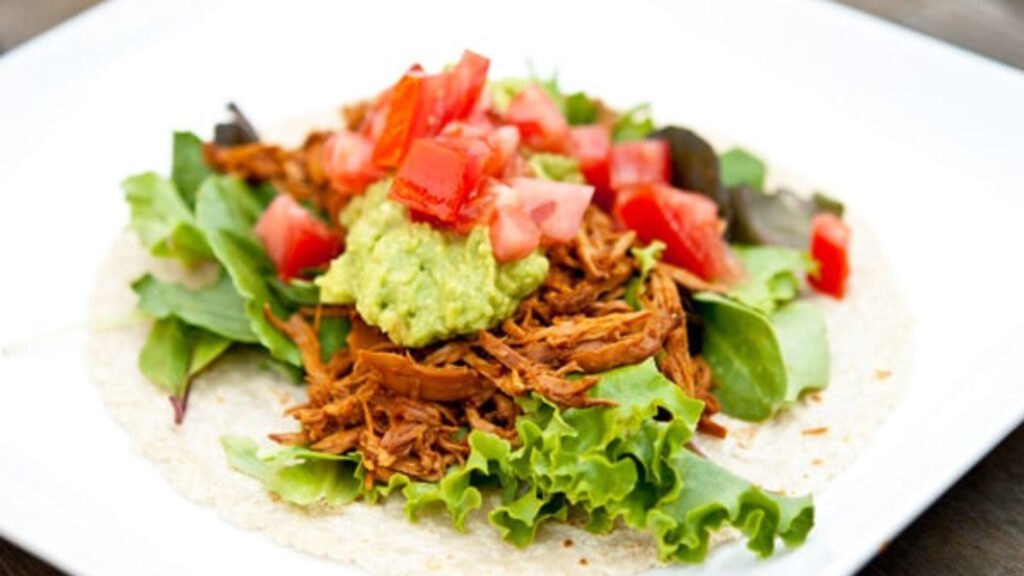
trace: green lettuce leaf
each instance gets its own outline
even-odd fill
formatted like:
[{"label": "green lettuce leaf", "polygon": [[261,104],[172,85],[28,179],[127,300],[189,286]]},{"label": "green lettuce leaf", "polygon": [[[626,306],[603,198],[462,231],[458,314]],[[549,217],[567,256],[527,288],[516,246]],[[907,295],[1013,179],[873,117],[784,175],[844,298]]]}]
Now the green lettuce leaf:
[{"label": "green lettuce leaf", "polygon": [[321,501],[331,505],[345,504],[364,494],[363,480],[355,474],[360,462],[358,455],[336,456],[299,447],[286,447],[263,453],[259,451],[256,442],[248,438],[233,436],[223,436],[220,440],[231,466],[240,471],[259,480],[268,490],[277,494],[284,500],[301,505],[306,505]]},{"label": "green lettuce leaf", "polygon": [[273,265],[253,229],[264,207],[244,182],[232,177],[212,176],[204,181],[197,192],[196,221],[209,243],[215,256],[227,271],[239,295],[245,301],[245,310],[251,329],[261,344],[267,348],[274,357],[297,366],[302,365],[297,349],[292,341],[276,329],[264,315],[264,307],[268,306],[273,314],[281,318],[287,317],[289,311],[284,300],[270,287],[270,280],[276,273]]},{"label": "green lettuce leaf", "polygon": [[828,385],[830,373],[830,357],[825,320],[819,308],[806,301],[794,301],[778,309],[769,319],[775,331],[788,374],[785,403],[795,402],[804,391],[824,389]]},{"label": "green lettuce leaf", "polygon": [[815,267],[815,262],[807,253],[781,247],[767,246],[741,246],[735,245],[731,248],[743,265],[746,275],[743,281],[731,289],[728,295],[732,298],[765,314],[771,314],[780,304],[796,298],[803,285],[803,277]]},{"label": "green lettuce leaf", "polygon": [[628,281],[625,290],[624,299],[634,310],[638,310],[642,307],[639,299],[650,273],[656,266],[666,246],[663,242],[655,240],[643,248],[630,248],[631,255],[639,262],[641,267],[640,274],[633,277]]},{"label": "green lettuce leaf", "polygon": [[596,102],[583,92],[576,92],[569,95],[565,96],[563,110],[565,117],[570,125],[583,125],[592,124],[597,121],[598,113],[598,108]]},{"label": "green lettuce leaf", "polygon": [[130,224],[142,243],[154,256],[178,258],[188,266],[213,255],[203,234],[197,227],[191,211],[172,181],[151,172],[130,177],[121,184],[131,211]]},{"label": "green lettuce leaf", "polygon": [[190,325],[200,327],[234,341],[253,343],[258,341],[250,326],[250,322],[245,310],[245,303],[236,290],[230,278],[222,271],[217,281],[208,286],[195,290],[179,285],[163,282],[148,274],[133,282],[132,287],[139,297],[138,308],[157,318],[176,316]]},{"label": "green lettuce leaf", "polygon": [[537,177],[548,180],[576,183],[586,183],[580,170],[578,160],[573,157],[555,154],[539,153],[531,156],[528,161],[528,165]]},{"label": "green lettuce leaf", "polygon": [[721,183],[727,188],[739,185],[746,185],[757,191],[763,191],[767,171],[766,166],[762,160],[747,151],[740,148],[733,148],[722,154],[719,159]]},{"label": "green lettuce leaf", "polygon": [[645,103],[636,106],[623,113],[616,121],[612,128],[612,138],[613,142],[618,142],[644,139],[654,131],[654,125],[649,104]]},{"label": "green lettuce leaf", "polygon": [[173,137],[173,150],[171,178],[188,207],[193,207],[195,203],[196,193],[202,181],[208,176],[213,174],[213,170],[205,162],[202,140],[194,134],[189,132],[176,132]]},{"label": "green lettuce leaf", "polygon": [[[748,546],[762,557],[772,553],[778,537],[789,546],[801,543],[813,524],[813,506],[809,497],[789,498],[765,492],[689,451],[685,446],[692,437],[703,406],[661,375],[652,358],[640,364],[604,372],[591,394],[617,402],[614,406],[563,410],[537,395],[520,400],[524,413],[517,421],[519,447],[514,449],[506,440],[478,431],[469,433],[470,454],[464,467],[454,468],[438,483],[413,482],[398,474],[386,485],[363,491],[362,498],[373,501],[402,487],[408,516],[414,521],[430,508],[446,510],[457,529],[464,529],[467,514],[484,506],[483,490],[499,490],[502,502],[487,514],[503,539],[519,547],[531,544],[541,526],[549,520],[564,521],[571,514],[587,517],[587,529],[598,532],[611,530],[620,519],[631,528],[649,531],[656,537],[661,560],[699,562],[707,553],[709,531],[728,523],[748,534]],[[337,476],[346,473],[350,499],[366,477],[352,459],[317,471],[322,478],[310,478],[311,466],[316,466],[318,456],[304,457],[290,448],[291,466],[300,468],[296,488],[282,482],[282,469],[266,464],[283,462],[285,458],[272,455],[257,458],[254,444],[230,450],[234,467],[262,481],[266,487],[291,502],[332,501],[333,487],[344,481]]]},{"label": "green lettuce leaf", "polygon": [[711,293],[697,293],[694,299],[704,326],[704,346],[702,354],[711,367],[718,386],[713,390],[725,414],[746,420],[759,421],[769,418],[780,408],[795,401],[805,390],[825,388],[828,384],[830,359],[824,319],[819,309],[810,302],[795,301],[784,305],[770,315],[735,300]]}]

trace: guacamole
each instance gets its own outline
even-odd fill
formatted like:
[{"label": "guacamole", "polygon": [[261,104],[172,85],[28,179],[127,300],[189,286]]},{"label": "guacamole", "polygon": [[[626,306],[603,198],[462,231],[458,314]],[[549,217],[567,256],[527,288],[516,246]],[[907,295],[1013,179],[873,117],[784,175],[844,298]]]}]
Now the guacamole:
[{"label": "guacamole", "polygon": [[493,256],[487,227],[477,226],[467,236],[439,230],[429,225],[410,221],[406,207],[386,199],[390,181],[385,180],[371,186],[364,197],[355,199],[341,216],[348,231],[345,252],[331,263],[329,270],[316,280],[324,303],[352,304],[367,323],[380,327],[394,342],[411,348],[490,328],[513,313],[520,301],[536,289],[548,274],[548,260],[538,252],[516,262],[498,264]]}]

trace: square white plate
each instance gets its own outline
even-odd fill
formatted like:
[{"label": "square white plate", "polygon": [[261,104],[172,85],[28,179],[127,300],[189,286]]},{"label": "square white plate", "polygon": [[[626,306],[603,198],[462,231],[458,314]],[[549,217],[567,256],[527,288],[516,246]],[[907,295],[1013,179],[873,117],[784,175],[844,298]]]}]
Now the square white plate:
[{"label": "square white plate", "polygon": [[804,548],[758,563],[740,546],[725,547],[690,574],[850,574],[1024,418],[1024,378],[1015,365],[1024,346],[1024,313],[1017,293],[1022,283],[1018,257],[1024,190],[1019,173],[1024,151],[1024,74],[831,4],[807,1],[506,3],[302,1],[289,3],[119,0],[108,2],[0,59],[0,232],[4,270],[0,315],[0,426],[0,533],[75,573],[101,575],[208,573],[349,573],[336,565],[277,546],[258,534],[239,530],[176,494],[149,463],[136,456],[127,437],[105,412],[82,359],[87,298],[99,261],[128,218],[117,183],[129,173],[169,169],[171,130],[208,131],[228,100],[239,101],[251,117],[265,123],[369,94],[392,81],[414,60],[437,68],[469,47],[493,59],[496,75],[524,73],[527,58],[541,71],[559,69],[563,85],[596,93],[619,107],[650,100],[657,117],[731,136],[852,204],[880,237],[918,316],[917,365],[913,385],[865,454],[818,498],[818,526]]}]

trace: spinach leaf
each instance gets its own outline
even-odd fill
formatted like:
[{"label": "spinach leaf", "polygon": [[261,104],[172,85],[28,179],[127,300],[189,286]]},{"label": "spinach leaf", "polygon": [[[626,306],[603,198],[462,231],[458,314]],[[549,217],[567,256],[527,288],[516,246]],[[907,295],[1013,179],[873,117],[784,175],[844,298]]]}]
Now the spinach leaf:
[{"label": "spinach leaf", "polygon": [[121,184],[131,211],[131,225],[142,243],[155,257],[174,257],[189,265],[212,256],[210,248],[203,234],[197,227],[191,211],[172,182],[152,172],[129,177]]},{"label": "spinach leaf", "polygon": [[176,421],[179,424],[184,413],[184,399],[193,378],[201,371],[222,355],[230,346],[233,341],[205,330],[188,326],[174,315],[155,320],[138,359],[138,366],[143,375],[156,384],[169,391],[175,401]]},{"label": "spinach leaf", "polygon": [[645,103],[636,106],[623,113],[616,121],[612,129],[612,138],[613,142],[619,142],[633,140],[641,140],[645,138],[654,131],[654,126],[649,104]]},{"label": "spinach leaf", "polygon": [[147,274],[134,282],[131,287],[139,296],[138,308],[158,318],[176,316],[188,324],[200,327],[235,341],[253,343],[258,341],[250,326],[250,322],[245,310],[245,303],[236,290],[229,276],[222,271],[216,282],[199,290],[191,290],[183,286],[163,282]]},{"label": "spinach leaf", "polygon": [[763,191],[767,168],[764,162],[752,154],[740,148],[733,148],[721,155],[719,159],[721,183],[726,187],[741,185],[746,185],[757,191]]},{"label": "spinach leaf", "polygon": [[808,254],[787,248],[768,246],[734,246],[732,251],[741,261],[746,272],[746,278],[729,292],[729,296],[765,314],[771,314],[779,303],[791,300],[797,296],[803,284],[803,276],[814,268],[815,264]]},{"label": "spinach leaf", "polygon": [[280,298],[271,288],[268,280],[276,275],[273,265],[252,229],[263,209],[246,184],[235,178],[213,175],[205,180],[197,193],[196,220],[207,239],[218,261],[225,267],[239,295],[245,302],[245,310],[251,329],[259,340],[276,358],[297,366],[301,365],[299,354],[293,342],[273,326],[263,313],[266,305],[277,317],[286,317],[289,311]]},{"label": "spinach leaf", "polygon": [[173,152],[171,177],[186,204],[190,207],[194,206],[196,192],[202,181],[214,172],[205,162],[202,140],[192,133],[188,132],[175,132],[173,139]]},{"label": "spinach leaf", "polygon": [[778,340],[788,373],[787,391],[785,397],[787,403],[795,402],[804,391],[822,389],[827,386],[830,374],[830,358],[825,321],[820,309],[807,301],[794,301],[782,307],[771,315],[770,319]]},{"label": "spinach leaf", "polygon": [[713,391],[726,414],[746,420],[759,421],[770,417],[783,402],[787,392],[787,374],[777,336],[767,317],[748,307],[716,294],[704,292],[696,294],[694,298],[699,315],[704,322],[703,355],[711,367],[718,387]]},{"label": "spinach leaf", "polygon": [[556,154],[538,153],[532,155],[527,162],[536,177],[548,180],[577,183],[585,183],[584,177],[580,171],[578,159],[572,157]]}]

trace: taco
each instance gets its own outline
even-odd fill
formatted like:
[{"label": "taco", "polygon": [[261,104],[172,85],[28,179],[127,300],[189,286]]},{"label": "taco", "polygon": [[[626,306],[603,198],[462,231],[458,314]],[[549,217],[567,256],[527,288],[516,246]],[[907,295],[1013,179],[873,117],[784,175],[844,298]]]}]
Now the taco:
[{"label": "taco", "polygon": [[134,227],[117,242],[99,277],[92,311],[101,318],[142,310],[152,322],[92,333],[89,352],[94,376],[112,413],[183,493],[240,526],[261,530],[282,543],[383,574],[454,572],[634,573],[664,563],[701,561],[713,543],[739,537],[759,556],[804,541],[813,526],[812,498],[862,450],[908,382],[910,323],[877,243],[831,199],[773,190],[781,181],[741,148],[718,155],[707,141],[686,128],[655,127],[644,107],[619,114],[583,93],[564,94],[553,80],[486,80],[487,60],[468,51],[453,68],[430,76],[416,66],[378,97],[343,110],[341,126],[318,119],[294,123],[266,141],[305,137],[290,148],[263,143],[240,114],[208,144],[189,134],[176,134],[172,178],[147,173],[125,181]]}]

